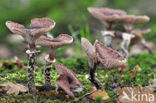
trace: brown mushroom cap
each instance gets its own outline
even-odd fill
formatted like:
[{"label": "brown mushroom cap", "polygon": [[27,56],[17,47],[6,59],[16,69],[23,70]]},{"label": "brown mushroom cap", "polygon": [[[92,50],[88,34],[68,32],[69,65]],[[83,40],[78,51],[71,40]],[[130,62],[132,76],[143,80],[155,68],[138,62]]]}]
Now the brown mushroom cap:
[{"label": "brown mushroom cap", "polygon": [[39,38],[42,34],[46,34],[47,33],[54,28],[55,24],[56,23],[52,20],[48,18],[35,18],[37,19],[32,19],[31,22],[29,30],[30,29],[31,30],[31,34],[35,36],[35,38]]},{"label": "brown mushroom cap", "polygon": [[88,57],[88,63],[90,67],[91,67],[95,66],[94,65],[93,66],[94,62],[96,62],[96,55],[97,57],[96,52],[94,46],[86,39],[85,38],[81,38],[81,44]]},{"label": "brown mushroom cap", "polygon": [[150,19],[148,16],[141,16],[129,15],[125,15],[122,19],[123,22],[125,23],[136,24],[140,24],[148,22]]},{"label": "brown mushroom cap", "polygon": [[98,19],[103,20],[107,22],[116,22],[121,20],[121,17],[126,15],[126,12],[121,10],[116,9],[116,10],[109,8],[101,8],[89,7],[88,10],[91,14],[92,16]]},{"label": "brown mushroom cap", "polygon": [[10,31],[16,34],[18,34],[22,36],[22,37],[26,39],[26,36],[27,32],[24,26],[20,24],[10,21],[8,21],[7,20],[6,25]]},{"label": "brown mushroom cap", "polygon": [[143,35],[148,33],[151,32],[151,29],[135,29],[131,31],[132,34],[137,35]]},{"label": "brown mushroom cap", "polygon": [[95,41],[94,45],[96,49],[96,52],[98,56],[98,59],[101,63],[99,67],[103,66],[101,67],[105,68],[109,68],[111,69],[116,68],[127,65],[126,62],[128,61],[117,52],[117,51],[107,47],[105,45],[98,41]]},{"label": "brown mushroom cap", "polygon": [[56,81],[57,85],[59,85],[67,94],[73,98],[75,98],[75,97],[71,90],[70,91],[70,86],[68,82],[67,81],[68,78],[64,75],[60,75],[60,76]]},{"label": "brown mushroom cap", "polygon": [[26,28],[22,25],[11,21],[7,21],[6,24],[6,25],[10,30],[11,31],[14,33],[18,34],[22,36],[23,36],[23,37],[26,41],[30,43],[35,42],[36,38],[37,39],[42,35],[50,31],[55,26],[55,22],[52,20],[48,18],[39,18],[31,20],[31,23],[30,28]]},{"label": "brown mushroom cap", "polygon": [[134,36],[136,37],[132,39],[131,44],[132,45],[136,44],[140,42],[141,42],[142,39],[144,34],[146,34],[150,32],[152,30],[150,29],[134,29],[136,30],[132,30],[131,33],[132,34],[136,35]]},{"label": "brown mushroom cap", "polygon": [[71,36],[67,34],[61,34],[55,38],[51,38],[46,36],[42,36],[38,39],[36,41],[36,45],[40,45],[49,47],[54,48],[59,48],[61,46],[67,45],[72,43],[73,41],[73,40],[72,36]]},{"label": "brown mushroom cap", "polygon": [[74,95],[71,90],[81,86],[81,84],[76,75],[74,72],[63,65],[59,63],[56,63],[55,66],[56,71],[58,72],[60,76],[56,81],[56,82],[62,89],[66,91],[67,94],[74,98]]}]

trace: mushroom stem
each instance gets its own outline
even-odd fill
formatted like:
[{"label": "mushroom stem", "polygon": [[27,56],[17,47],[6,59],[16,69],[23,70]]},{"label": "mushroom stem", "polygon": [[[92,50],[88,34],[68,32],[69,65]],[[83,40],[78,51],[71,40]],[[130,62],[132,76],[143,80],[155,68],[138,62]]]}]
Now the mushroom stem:
[{"label": "mushroom stem", "polygon": [[151,48],[149,47],[144,39],[142,39],[141,44],[147,49],[149,53],[153,55],[154,54]]},{"label": "mushroom stem", "polygon": [[96,77],[95,74],[97,62],[96,64],[95,62],[93,68],[90,67],[90,76],[89,80],[95,85],[97,89],[99,89],[103,90],[102,84],[100,82]]},{"label": "mushroom stem", "polygon": [[128,56],[128,48],[130,44],[131,40],[131,39],[135,37],[133,34],[125,33],[123,33],[122,36],[123,40],[121,44],[121,53],[126,59]]},{"label": "mushroom stem", "polygon": [[55,50],[53,49],[52,48],[49,55],[46,59],[45,57],[46,62],[44,74],[45,75],[44,80],[45,78],[45,84],[51,85],[51,79],[50,72],[52,67],[52,63],[54,63],[56,61],[54,57],[54,54]]},{"label": "mushroom stem", "polygon": [[114,23],[111,22],[106,22],[106,30],[110,30],[112,28],[112,24]]},{"label": "mushroom stem", "polygon": [[133,24],[129,23],[124,23],[124,28],[125,28],[127,33],[130,33],[131,32],[133,28]]},{"label": "mushroom stem", "polygon": [[113,35],[114,36],[113,32],[109,31],[102,31],[102,35],[104,36],[104,42],[106,46],[112,48],[112,43],[111,45],[112,39]]},{"label": "mushroom stem", "polygon": [[28,85],[29,93],[34,94],[38,93],[37,92],[35,87],[34,76],[34,69],[35,59],[36,53],[37,53],[35,49],[35,45],[33,44],[28,45],[30,46],[30,50],[27,50],[26,52],[28,55]]}]

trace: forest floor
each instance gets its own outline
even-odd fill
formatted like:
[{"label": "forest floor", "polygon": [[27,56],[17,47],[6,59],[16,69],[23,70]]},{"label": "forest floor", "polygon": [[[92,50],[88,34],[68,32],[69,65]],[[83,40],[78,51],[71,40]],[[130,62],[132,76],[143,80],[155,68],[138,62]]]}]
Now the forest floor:
[{"label": "forest floor", "polygon": [[[121,88],[124,87],[129,87],[140,86],[144,87],[150,85],[152,80],[156,77],[155,68],[156,70],[156,52],[153,56],[147,53],[143,53],[145,54],[139,54],[135,56],[130,58],[128,61],[128,68],[123,71],[104,69],[97,69],[98,79],[101,81],[104,88],[107,93],[108,93],[109,99],[105,100],[106,101],[99,100],[95,100],[85,99],[86,102],[89,101],[91,102],[100,101],[104,103],[115,103],[117,98],[119,94],[117,91],[113,91],[117,88],[117,86]],[[79,57],[75,59],[71,58],[63,59],[59,59],[55,62],[63,63],[62,64],[74,71],[82,84],[85,88],[86,89],[79,93],[75,93],[77,98],[81,97],[87,93],[89,93],[91,89],[93,86],[90,81],[86,78],[85,78],[89,71],[87,59],[87,57]],[[0,103],[45,103],[70,102],[73,100],[71,99],[64,98],[58,97],[56,97],[52,95],[35,95],[33,96],[27,93],[24,93],[16,96],[12,95],[8,95],[2,94],[0,92]],[[11,59],[8,64],[4,66],[0,66],[0,84],[3,83],[9,82],[18,83],[25,85],[27,84],[27,71],[24,69],[19,69],[16,65],[12,63]],[[38,86],[42,86],[44,83],[44,77],[43,73],[44,69],[44,63],[40,64],[35,65],[39,65],[39,69],[35,69],[35,85]],[[54,84],[56,80],[59,76],[55,69],[53,64],[53,68],[51,71],[52,84],[56,85]],[[140,71],[132,69],[137,65],[142,69]],[[1,59],[0,64],[1,64],[5,61]],[[27,65],[27,61],[25,61],[24,64]],[[114,84],[118,84],[115,87]],[[153,91],[156,92],[156,90]]]}]

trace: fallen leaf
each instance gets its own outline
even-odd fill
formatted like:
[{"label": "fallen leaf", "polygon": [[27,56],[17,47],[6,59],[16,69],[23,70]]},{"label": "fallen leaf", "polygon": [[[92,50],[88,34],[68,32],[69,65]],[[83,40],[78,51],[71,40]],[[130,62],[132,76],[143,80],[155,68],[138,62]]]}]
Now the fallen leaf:
[{"label": "fallen leaf", "polygon": [[11,62],[14,64],[19,68],[22,69],[20,68],[24,68],[24,64],[22,60],[21,60],[16,56],[15,56],[13,61]]},{"label": "fallen leaf", "polygon": [[120,90],[117,91],[121,94],[118,96],[118,101],[121,103],[156,103],[156,94],[149,89],[145,87],[141,87],[137,86],[138,87],[125,87]]},{"label": "fallen leaf", "polygon": [[128,66],[122,66],[118,68],[116,69],[121,72],[128,68]]},{"label": "fallen leaf", "polygon": [[128,73],[130,73],[132,78],[136,77],[136,73],[132,70],[128,71]]},{"label": "fallen leaf", "polygon": [[103,101],[104,100],[105,100],[109,98],[108,94],[103,90],[99,90],[101,89],[97,90],[90,95],[93,100],[94,100],[98,97],[101,97]]},{"label": "fallen leaf", "polygon": [[28,88],[23,85],[19,84],[14,84],[10,82],[9,83],[1,84],[0,85],[0,86],[4,87],[4,89],[8,95],[15,94],[13,95],[18,95],[20,93],[24,93],[28,91]]},{"label": "fallen leaf", "polygon": [[134,71],[141,71],[142,70],[137,64],[133,69],[128,71],[128,73],[130,73],[132,78],[136,77],[136,72]]},{"label": "fallen leaf", "polygon": [[133,69],[133,70],[140,71],[142,70],[140,66],[139,68],[139,65],[136,65]]},{"label": "fallen leaf", "polygon": [[5,60],[4,62],[0,63],[0,67],[4,66],[5,67],[9,69],[12,69],[13,67],[12,63],[13,64],[16,65],[18,68],[23,69],[21,68],[25,69],[26,67],[24,65],[23,61],[19,59],[19,58],[15,56],[13,60],[9,61],[10,60]]}]

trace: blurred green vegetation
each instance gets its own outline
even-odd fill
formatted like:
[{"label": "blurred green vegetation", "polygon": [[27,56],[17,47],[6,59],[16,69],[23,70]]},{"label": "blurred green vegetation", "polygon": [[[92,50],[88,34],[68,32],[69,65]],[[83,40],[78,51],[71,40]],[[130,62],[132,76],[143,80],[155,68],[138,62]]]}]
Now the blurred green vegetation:
[{"label": "blurred green vegetation", "polygon": [[0,19],[1,23],[0,26],[1,30],[0,31],[0,35],[4,35],[6,32],[5,21],[8,20],[12,20],[28,26],[32,18],[45,17],[49,17],[52,19],[54,19],[57,24],[55,29],[53,30],[56,31],[58,32],[56,33],[67,32],[68,23],[76,26],[79,27],[82,23],[87,22],[87,18],[86,16],[87,10],[86,8],[94,3],[96,0],[55,0],[1,0],[0,3],[0,12],[1,10]]},{"label": "blurred green vegetation", "polygon": [[[116,9],[122,9],[128,12],[128,14],[145,15],[147,15],[151,17],[151,22],[146,25],[141,27],[152,27],[152,31],[149,35],[148,39],[149,41],[149,37],[152,38],[156,37],[155,32],[156,25],[154,25],[156,22],[155,18],[156,16],[156,10],[152,9],[153,10],[151,13],[151,7],[153,7],[156,2],[155,0],[151,0],[147,2],[146,0],[95,0],[0,0],[0,12],[1,10],[0,17],[0,22],[1,20],[0,27],[0,36],[4,36],[8,33],[8,29],[6,28],[5,23],[8,20],[10,20],[18,22],[27,26],[29,25],[30,21],[32,18],[45,17],[50,17],[50,18],[55,20],[56,22],[56,27],[52,30],[53,34],[66,33],[70,33],[69,28],[68,30],[68,25],[72,25],[73,28],[77,30],[84,28],[86,29],[86,25],[92,26],[90,31],[92,32],[94,29],[98,29],[101,28],[100,21],[99,21],[95,19],[88,13],[87,9],[89,6],[100,7],[110,7]],[[97,23],[95,24],[100,26],[95,26],[94,23]],[[82,31],[79,33],[83,33]]]}]

